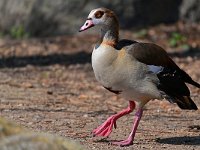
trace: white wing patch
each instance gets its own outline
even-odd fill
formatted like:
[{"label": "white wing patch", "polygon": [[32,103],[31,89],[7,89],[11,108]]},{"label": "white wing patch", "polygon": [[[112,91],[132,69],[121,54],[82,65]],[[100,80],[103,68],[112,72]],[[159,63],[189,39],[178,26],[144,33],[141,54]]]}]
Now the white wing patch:
[{"label": "white wing patch", "polygon": [[160,72],[165,68],[161,66],[148,65],[149,69],[149,71],[153,72],[154,73],[158,73]]}]

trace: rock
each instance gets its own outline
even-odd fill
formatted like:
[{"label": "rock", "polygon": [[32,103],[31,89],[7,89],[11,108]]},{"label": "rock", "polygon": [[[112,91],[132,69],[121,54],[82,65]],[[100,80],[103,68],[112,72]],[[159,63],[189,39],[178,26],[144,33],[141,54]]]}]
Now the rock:
[{"label": "rock", "polygon": [[75,142],[68,140],[66,140],[60,137],[54,136],[49,134],[35,133],[22,133],[24,134],[19,134],[2,139],[0,143],[1,150],[83,150],[83,149],[80,145]]},{"label": "rock", "polygon": [[[73,34],[78,32],[80,26],[82,25],[91,9],[102,7],[106,7],[111,9],[115,11],[119,17],[120,21],[121,27],[126,29],[135,27],[136,26],[143,26],[161,23],[171,23],[176,21],[179,19],[191,21],[200,21],[200,4],[199,0],[161,0],[153,0],[149,1],[143,0],[130,0],[122,1],[118,0],[114,1],[102,0],[103,1],[83,0],[82,1],[76,0],[20,0],[0,0],[0,31],[6,33],[15,32],[11,34],[16,34],[17,30],[21,30],[27,33],[32,36],[43,36],[69,34]],[[12,29],[16,29],[13,31]]]},{"label": "rock", "polygon": [[20,126],[17,125],[13,123],[9,122],[4,119],[0,117],[0,142],[1,140],[1,139],[6,137],[22,133],[26,132],[26,130]]},{"label": "rock", "polygon": [[3,150],[51,150],[83,150],[83,147],[79,144],[73,141],[57,136],[45,133],[37,133],[29,130],[10,122],[9,122],[2,118],[0,118],[0,149]]}]

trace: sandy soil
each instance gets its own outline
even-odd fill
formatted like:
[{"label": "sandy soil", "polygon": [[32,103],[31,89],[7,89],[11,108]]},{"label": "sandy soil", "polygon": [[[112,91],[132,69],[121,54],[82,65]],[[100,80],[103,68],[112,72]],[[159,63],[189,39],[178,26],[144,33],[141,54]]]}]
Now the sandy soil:
[{"label": "sandy soil", "polygon": [[[175,105],[164,100],[162,101],[155,100],[150,102],[146,105],[143,117],[141,121],[135,138],[134,145],[122,148],[115,146],[109,144],[109,141],[126,139],[130,131],[134,113],[121,118],[117,123],[118,127],[114,130],[110,137],[106,139],[98,138],[93,138],[90,133],[108,117],[126,107],[129,102],[107,91],[101,87],[94,77],[90,62],[91,49],[97,38],[96,36],[80,34],[76,36],[60,37],[25,40],[20,41],[12,40],[0,40],[0,115],[21,125],[39,132],[43,131],[53,133],[79,141],[83,145],[88,149],[103,149],[128,149],[171,149],[184,150],[200,149],[200,111],[189,111],[181,110]],[[199,36],[199,28],[193,30],[197,33],[189,37],[187,42],[193,46],[192,51],[174,52],[168,47],[166,40],[168,32],[178,29],[171,27],[164,27],[160,26],[158,30],[153,28],[148,32],[148,36],[140,40],[144,40],[156,42],[167,49],[177,64],[191,75],[196,81],[200,82],[200,73],[199,69],[200,65]],[[190,86],[192,98],[200,109],[200,90]],[[124,37],[134,38],[133,34],[127,31],[123,32]],[[180,30],[187,35],[186,30]],[[155,38],[159,34],[161,38]]]}]

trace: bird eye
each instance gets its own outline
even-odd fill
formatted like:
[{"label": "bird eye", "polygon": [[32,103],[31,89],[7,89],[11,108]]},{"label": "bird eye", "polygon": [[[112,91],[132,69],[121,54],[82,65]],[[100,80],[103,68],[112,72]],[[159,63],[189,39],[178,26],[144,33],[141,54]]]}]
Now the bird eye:
[{"label": "bird eye", "polygon": [[95,12],[94,16],[96,16],[94,17],[98,19],[101,18],[104,14],[104,12],[102,11],[98,11],[96,12]]}]

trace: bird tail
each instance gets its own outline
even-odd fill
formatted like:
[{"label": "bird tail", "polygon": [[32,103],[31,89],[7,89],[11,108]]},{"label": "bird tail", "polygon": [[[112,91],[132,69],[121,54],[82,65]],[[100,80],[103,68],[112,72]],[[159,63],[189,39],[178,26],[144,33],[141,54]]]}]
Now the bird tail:
[{"label": "bird tail", "polygon": [[182,109],[197,110],[198,109],[196,105],[193,101],[189,96],[177,96],[176,98],[176,102],[178,106]]},{"label": "bird tail", "polygon": [[200,84],[192,80],[193,81],[188,82],[188,83],[193,85],[194,86],[198,88],[200,88]]},{"label": "bird tail", "polygon": [[179,69],[180,74],[184,80],[186,82],[198,88],[200,88],[200,84],[196,82],[184,71],[180,69],[180,71]]}]

